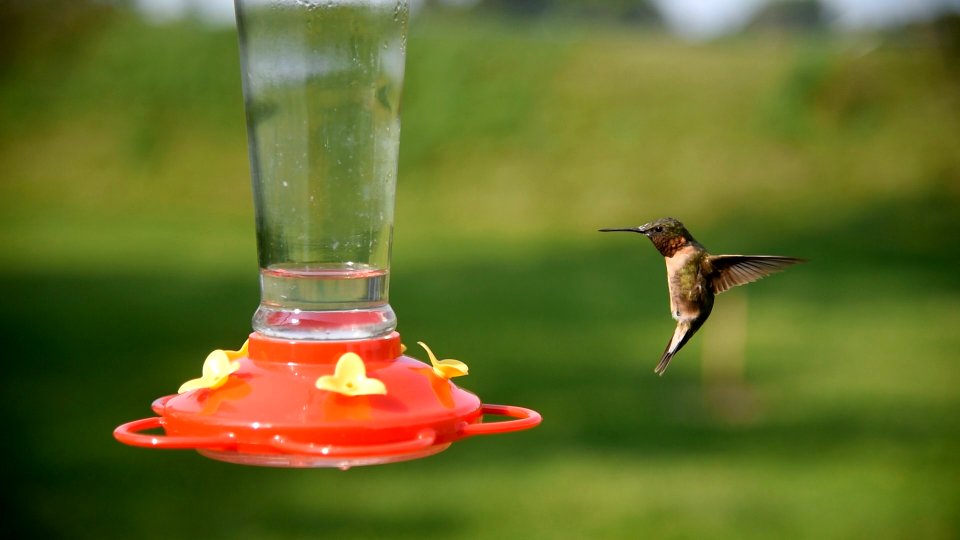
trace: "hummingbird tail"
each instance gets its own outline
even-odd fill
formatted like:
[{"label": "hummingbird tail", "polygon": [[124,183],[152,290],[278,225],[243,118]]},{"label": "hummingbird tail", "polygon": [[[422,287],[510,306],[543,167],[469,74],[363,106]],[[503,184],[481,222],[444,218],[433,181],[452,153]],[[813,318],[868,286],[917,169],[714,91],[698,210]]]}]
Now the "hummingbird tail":
[{"label": "hummingbird tail", "polygon": [[662,376],[674,356],[689,340],[702,325],[705,319],[678,322],[677,326],[673,335],[667,345],[657,366],[654,371],[658,375]]},{"label": "hummingbird tail", "polygon": [[663,374],[671,361],[675,353],[672,353],[668,350],[664,352],[664,353],[654,371],[658,375],[663,375]]}]

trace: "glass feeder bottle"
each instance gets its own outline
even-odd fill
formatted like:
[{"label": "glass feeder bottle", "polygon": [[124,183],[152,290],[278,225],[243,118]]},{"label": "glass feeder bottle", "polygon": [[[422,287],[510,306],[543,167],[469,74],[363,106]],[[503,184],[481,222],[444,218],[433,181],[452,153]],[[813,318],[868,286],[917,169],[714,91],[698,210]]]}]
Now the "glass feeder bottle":
[{"label": "glass feeder bottle", "polygon": [[298,340],[344,340],[365,339],[389,334],[396,327],[396,317],[388,302],[389,279],[400,126],[399,109],[403,81],[408,0],[235,0],[238,24],[249,149],[254,198],[261,291],[261,302],[253,318],[254,330],[265,336]]}]

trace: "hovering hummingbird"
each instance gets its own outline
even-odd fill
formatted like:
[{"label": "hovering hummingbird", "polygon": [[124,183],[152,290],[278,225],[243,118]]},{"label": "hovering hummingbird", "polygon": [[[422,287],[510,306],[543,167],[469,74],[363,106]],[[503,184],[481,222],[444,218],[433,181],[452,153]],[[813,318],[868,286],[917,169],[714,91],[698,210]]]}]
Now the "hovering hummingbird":
[{"label": "hovering hummingbird", "polygon": [[791,257],[760,255],[712,255],[698,242],[692,236],[680,221],[674,218],[666,217],[635,228],[604,228],[600,232],[622,231],[639,233],[648,237],[663,256],[666,262],[671,314],[677,322],[677,326],[654,372],[661,376],[674,356],[689,340],[704,323],[711,313],[716,295],[733,287],[755,281],[806,260]]}]

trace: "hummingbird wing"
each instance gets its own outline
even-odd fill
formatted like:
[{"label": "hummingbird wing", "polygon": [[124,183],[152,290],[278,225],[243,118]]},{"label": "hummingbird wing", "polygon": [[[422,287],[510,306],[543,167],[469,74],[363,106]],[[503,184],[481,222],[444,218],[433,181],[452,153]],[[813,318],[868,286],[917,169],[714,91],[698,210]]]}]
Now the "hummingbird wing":
[{"label": "hummingbird wing", "polygon": [[803,259],[791,257],[759,255],[755,256],[733,255],[708,256],[707,261],[714,271],[709,273],[711,284],[714,294],[718,294],[731,288],[758,280],[769,275],[783,270],[792,265],[807,262]]}]

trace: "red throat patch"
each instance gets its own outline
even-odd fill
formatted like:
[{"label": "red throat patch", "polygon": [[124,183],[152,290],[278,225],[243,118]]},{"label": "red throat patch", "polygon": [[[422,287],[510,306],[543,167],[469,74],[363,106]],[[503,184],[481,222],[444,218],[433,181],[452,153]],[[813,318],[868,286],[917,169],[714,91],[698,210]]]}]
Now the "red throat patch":
[{"label": "red throat patch", "polygon": [[686,238],[679,236],[675,236],[671,238],[659,238],[653,240],[655,246],[664,257],[671,257],[675,254],[687,244]]}]

